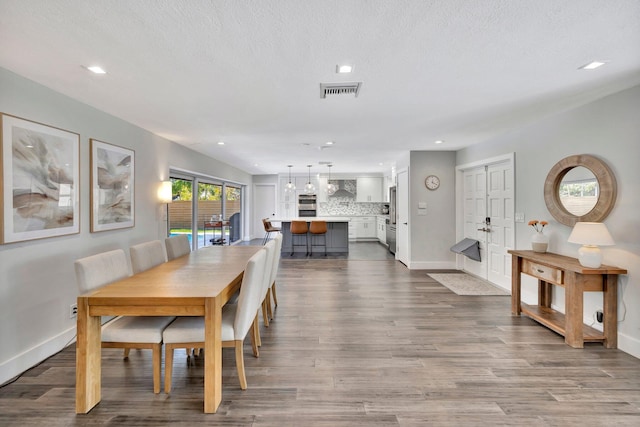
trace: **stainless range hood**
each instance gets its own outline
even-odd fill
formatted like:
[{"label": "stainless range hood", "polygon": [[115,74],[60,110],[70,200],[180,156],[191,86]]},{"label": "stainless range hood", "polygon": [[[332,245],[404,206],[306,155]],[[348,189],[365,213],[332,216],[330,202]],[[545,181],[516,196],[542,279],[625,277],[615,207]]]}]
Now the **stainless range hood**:
[{"label": "stainless range hood", "polygon": [[345,189],[345,180],[336,180],[338,189],[337,191],[329,197],[353,198],[357,196]]}]

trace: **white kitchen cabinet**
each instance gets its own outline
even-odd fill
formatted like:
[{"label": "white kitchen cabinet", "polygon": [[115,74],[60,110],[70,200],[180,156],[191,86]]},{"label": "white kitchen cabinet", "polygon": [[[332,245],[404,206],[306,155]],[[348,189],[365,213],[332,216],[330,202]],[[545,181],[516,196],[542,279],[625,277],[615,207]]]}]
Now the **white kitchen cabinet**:
[{"label": "white kitchen cabinet", "polygon": [[383,177],[359,177],[357,180],[357,187],[356,202],[383,202],[383,193],[382,189],[383,185]]},{"label": "white kitchen cabinet", "polygon": [[386,244],[386,218],[381,216],[378,216],[376,220],[376,230],[377,238],[380,243]]},{"label": "white kitchen cabinet", "polygon": [[351,218],[349,230],[350,240],[373,240],[377,239],[376,226],[376,221],[375,217],[371,216],[363,216],[361,217],[353,217]]},{"label": "white kitchen cabinet", "polygon": [[317,195],[317,201],[318,203],[323,202],[327,202],[328,198],[328,194],[327,194],[326,190],[328,183],[328,178],[324,178],[322,177],[318,179],[318,184],[316,193]]}]

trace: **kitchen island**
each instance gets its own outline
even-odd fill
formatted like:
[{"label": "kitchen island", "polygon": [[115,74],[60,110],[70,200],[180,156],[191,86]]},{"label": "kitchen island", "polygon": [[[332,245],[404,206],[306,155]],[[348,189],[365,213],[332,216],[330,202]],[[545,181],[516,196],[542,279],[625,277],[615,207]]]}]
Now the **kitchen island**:
[{"label": "kitchen island", "polygon": [[[326,237],[327,253],[348,253],[349,249],[349,232],[348,228],[350,217],[302,217],[298,218],[281,219],[277,218],[270,219],[272,223],[281,223],[281,232],[283,236],[282,254],[290,254],[292,251],[292,236],[290,231],[291,221],[305,221],[310,225],[310,221],[327,221],[327,232]],[[321,246],[314,246],[313,253],[324,253],[324,248]],[[296,246],[294,252],[306,252],[305,246]],[[313,238],[316,244],[322,242],[323,238]],[[297,237],[296,245],[303,241],[303,237]],[[310,233],[308,237],[310,245],[312,237]]]}]

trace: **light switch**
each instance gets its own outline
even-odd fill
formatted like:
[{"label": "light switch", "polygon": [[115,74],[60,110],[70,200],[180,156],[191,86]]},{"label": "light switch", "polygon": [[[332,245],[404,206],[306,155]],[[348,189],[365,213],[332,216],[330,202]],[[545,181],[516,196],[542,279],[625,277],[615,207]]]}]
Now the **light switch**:
[{"label": "light switch", "polygon": [[515,222],[517,222],[521,223],[525,222],[525,215],[524,213],[520,213],[516,212],[515,215]]},{"label": "light switch", "polygon": [[426,209],[427,207],[427,203],[425,202],[419,202],[418,205],[418,209]]}]

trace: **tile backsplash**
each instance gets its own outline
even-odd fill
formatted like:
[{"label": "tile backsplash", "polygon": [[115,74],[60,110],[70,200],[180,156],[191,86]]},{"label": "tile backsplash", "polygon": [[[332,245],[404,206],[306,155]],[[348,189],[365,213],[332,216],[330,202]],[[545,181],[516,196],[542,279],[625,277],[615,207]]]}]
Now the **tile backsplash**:
[{"label": "tile backsplash", "polygon": [[332,197],[326,202],[319,202],[317,216],[355,216],[378,215],[382,214],[383,206],[388,203],[357,203],[354,198],[347,197],[343,198],[339,197]]}]

